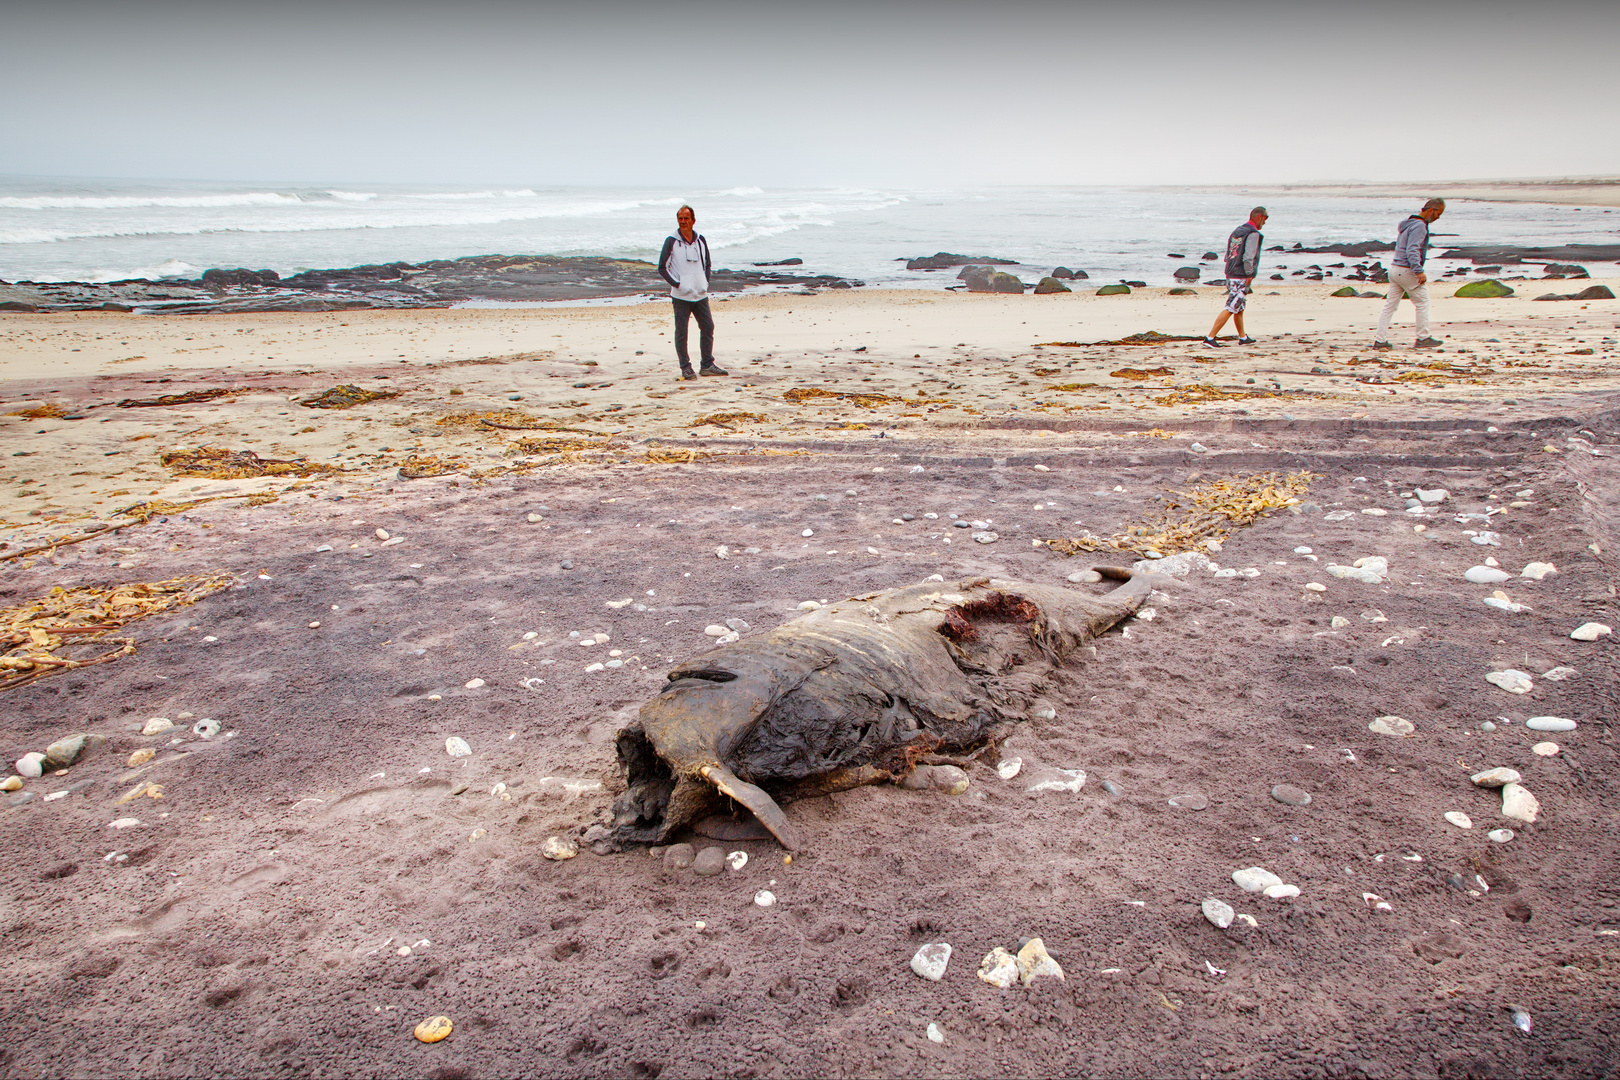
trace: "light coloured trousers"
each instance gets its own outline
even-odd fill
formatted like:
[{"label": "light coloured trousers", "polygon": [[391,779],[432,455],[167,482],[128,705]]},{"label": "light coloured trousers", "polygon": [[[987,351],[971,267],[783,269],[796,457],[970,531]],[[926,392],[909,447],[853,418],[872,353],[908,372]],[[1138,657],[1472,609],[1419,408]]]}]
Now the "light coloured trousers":
[{"label": "light coloured trousers", "polygon": [[1386,301],[1379,319],[1375,340],[1379,342],[1387,342],[1390,325],[1403,294],[1410,298],[1416,311],[1416,337],[1420,340],[1430,337],[1429,298],[1426,284],[1419,284],[1417,273],[1407,268],[1397,266],[1390,269],[1390,285]]}]

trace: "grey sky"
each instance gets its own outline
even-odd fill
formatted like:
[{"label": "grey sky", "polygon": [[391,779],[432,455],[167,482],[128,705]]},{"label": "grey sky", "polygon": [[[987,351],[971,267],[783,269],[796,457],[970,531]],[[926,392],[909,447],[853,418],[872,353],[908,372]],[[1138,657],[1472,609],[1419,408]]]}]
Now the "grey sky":
[{"label": "grey sky", "polygon": [[249,180],[662,185],[946,185],[992,183],[1228,183],[1360,178],[1398,180],[1620,173],[1620,126],[1613,121],[1613,47],[1620,38],[1620,3],[1534,3],[1109,3],[590,3],[571,9],[474,1],[450,4],[6,3],[0,56],[0,173]]}]

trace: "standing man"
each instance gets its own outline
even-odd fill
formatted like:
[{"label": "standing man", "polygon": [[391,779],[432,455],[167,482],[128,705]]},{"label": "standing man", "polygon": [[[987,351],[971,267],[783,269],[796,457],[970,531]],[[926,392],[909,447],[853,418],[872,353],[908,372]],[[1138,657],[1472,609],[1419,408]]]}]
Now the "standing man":
[{"label": "standing man", "polygon": [[1259,258],[1263,241],[1261,230],[1269,216],[1264,206],[1251,209],[1249,220],[1230,233],[1225,254],[1225,270],[1228,299],[1203,343],[1209,347],[1222,347],[1218,336],[1228,319],[1232,319],[1239,335],[1238,343],[1242,345],[1254,344],[1254,339],[1246,335],[1244,320],[1247,295],[1257,274]]},{"label": "standing man", "polygon": [[695,379],[688,352],[688,321],[690,316],[696,317],[700,332],[701,375],[724,376],[729,373],[715,364],[713,353],[714,325],[708,298],[708,287],[711,264],[709,249],[705,237],[695,232],[695,210],[684,204],[675,214],[679,232],[666,238],[659,260],[659,273],[670,286],[675,319],[674,342],[683,381]]},{"label": "standing man", "polygon": [[1424,269],[1429,237],[1429,226],[1443,214],[1445,207],[1444,199],[1430,198],[1420,212],[1401,221],[1389,276],[1389,292],[1380,316],[1373,349],[1388,350],[1392,348],[1388,338],[1389,327],[1403,294],[1411,299],[1416,313],[1416,348],[1429,348],[1441,345],[1441,341],[1430,336],[1429,303]]}]

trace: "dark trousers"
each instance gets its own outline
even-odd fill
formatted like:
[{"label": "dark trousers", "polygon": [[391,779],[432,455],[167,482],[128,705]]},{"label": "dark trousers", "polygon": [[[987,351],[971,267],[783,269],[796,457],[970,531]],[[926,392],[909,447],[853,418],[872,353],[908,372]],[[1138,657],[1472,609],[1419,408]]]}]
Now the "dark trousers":
[{"label": "dark trousers", "polygon": [[674,344],[681,368],[690,370],[691,364],[688,349],[688,316],[695,316],[700,330],[700,351],[702,367],[714,366],[715,362],[713,350],[714,324],[708,299],[695,302],[672,298],[675,320]]}]

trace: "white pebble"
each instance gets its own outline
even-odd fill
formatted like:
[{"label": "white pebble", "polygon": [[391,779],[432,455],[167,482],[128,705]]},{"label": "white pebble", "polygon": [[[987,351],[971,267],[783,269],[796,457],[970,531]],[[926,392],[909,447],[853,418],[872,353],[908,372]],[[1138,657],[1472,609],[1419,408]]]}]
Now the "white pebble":
[{"label": "white pebble", "polygon": [[814,533],[812,529],[807,528],[802,531],[801,536],[806,537],[810,537],[814,535]]},{"label": "white pebble", "polygon": [[1261,867],[1256,866],[1233,872],[1232,879],[1238,886],[1248,892],[1260,892],[1272,886],[1282,884],[1281,878]]},{"label": "white pebble", "polygon": [[[928,1023],[926,1031],[926,1037],[932,1042],[938,1044],[942,1044],[946,1041],[943,1033],[936,1023]],[[920,471],[920,465],[913,468]],[[1044,468],[1041,465],[1036,468]]]},{"label": "white pebble", "polygon": [[1023,764],[1021,757],[1010,757],[1002,760],[996,767],[997,772],[1001,779],[1010,780],[1018,774]]},{"label": "white pebble", "polygon": [[1537,819],[1540,809],[1539,802],[1526,788],[1518,784],[1507,784],[1502,788],[1503,802],[1501,813],[1505,817],[1533,824]]},{"label": "white pebble", "polygon": [[1532,752],[1537,755],[1545,757],[1556,756],[1560,751],[1558,744],[1548,741],[1538,743],[1532,746]]},{"label": "white pebble", "polygon": [[1322,593],[1327,591],[1326,586],[1320,583],[1314,582],[1309,582],[1304,585],[1305,589],[1313,592]]},{"label": "white pebble", "polygon": [[1274,899],[1286,899],[1296,897],[1300,895],[1299,887],[1285,883],[1280,883],[1268,886],[1263,891],[1264,896]]},{"label": "white pebble", "polygon": [[1502,671],[1489,672],[1485,677],[1487,681],[1511,693],[1522,694],[1530,691],[1533,686],[1531,678],[1527,673],[1514,669],[1507,669]]},{"label": "white pebble", "polygon": [[803,612],[813,611],[818,609],[822,606],[816,601],[812,600],[806,600],[797,605],[797,610]]},{"label": "white pebble", "polygon": [[1473,825],[1472,821],[1467,814],[1457,811],[1448,811],[1443,815],[1446,821],[1462,829],[1471,829]]},{"label": "white pebble", "polygon": [[1510,575],[1504,571],[1489,566],[1476,565],[1465,571],[1464,577],[1468,582],[1476,584],[1494,584],[1504,582],[1510,579]]},{"label": "white pebble", "polygon": [[952,945],[940,941],[939,943],[927,943],[919,947],[911,959],[910,966],[914,973],[927,980],[939,982],[945,974],[952,951]]},{"label": "white pebble", "polygon": [[1581,625],[1571,632],[1570,637],[1575,640],[1591,642],[1597,640],[1598,637],[1612,634],[1611,626],[1594,622],[1589,622]]},{"label": "white pebble", "polygon": [[1489,831],[1487,834],[1488,839],[1496,843],[1507,843],[1513,839],[1515,835],[1512,829],[1500,828]]},{"label": "white pebble", "polygon": [[1201,909],[1206,919],[1211,923],[1221,929],[1230,927],[1235,917],[1233,907],[1216,898],[1207,898],[1202,904]]},{"label": "white pebble", "polygon": [[761,890],[754,895],[754,903],[762,908],[773,906],[776,902],[776,898],[773,892],[769,890]]},{"label": "white pebble", "polygon": [[704,632],[707,636],[718,638],[726,636],[730,631],[727,627],[717,624],[711,624],[705,627]]},{"label": "white pebble", "polygon": [[1543,581],[1547,576],[1556,575],[1557,571],[1554,564],[1547,562],[1530,562],[1521,570],[1520,577]]},{"label": "white pebble", "polygon": [[1293,552],[1300,555],[1311,554],[1313,550],[1310,546],[1300,546],[1293,549]]},{"label": "white pebble", "polygon": [[749,857],[745,851],[738,850],[730,853],[726,856],[726,861],[732,871],[739,871],[743,869],[749,861]]},{"label": "white pebble", "polygon": [[1553,716],[1537,716],[1526,719],[1526,727],[1531,730],[1543,732],[1566,732],[1578,729],[1578,722],[1570,719]]},{"label": "white pebble", "polygon": [[446,739],[445,748],[448,755],[454,758],[470,756],[473,752],[466,740],[457,736],[453,736]]},{"label": "white pebble", "polygon": [[485,686],[485,681],[481,678],[474,678],[464,684],[465,688],[470,689],[475,689]]}]

